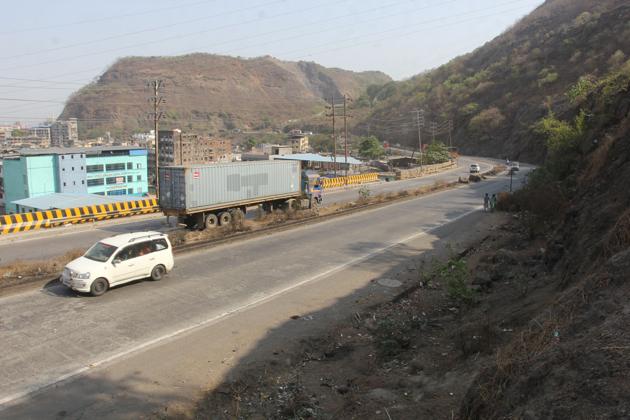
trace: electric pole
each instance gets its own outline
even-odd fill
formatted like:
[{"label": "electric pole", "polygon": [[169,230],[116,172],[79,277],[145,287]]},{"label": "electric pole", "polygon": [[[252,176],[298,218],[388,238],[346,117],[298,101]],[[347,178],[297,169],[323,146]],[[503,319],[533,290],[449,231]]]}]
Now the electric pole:
[{"label": "electric pole", "polygon": [[349,100],[348,96],[344,93],[344,101],[343,105],[344,117],[344,145],[345,167],[345,176],[347,176],[348,168],[348,137],[347,114],[347,101]]},{"label": "electric pole", "polygon": [[452,119],[449,119],[448,122],[449,140],[449,148],[452,152],[452,139],[453,123]]},{"label": "electric pole", "polygon": [[150,82],[150,87],[153,91],[153,97],[149,99],[153,106],[153,111],[151,114],[153,118],[154,131],[155,171],[154,177],[156,197],[159,199],[159,127],[159,122],[163,115],[159,107],[164,103],[164,98],[160,94],[160,89],[163,84],[162,80],[157,79]]},{"label": "electric pole", "polygon": [[436,143],[435,142],[435,138],[437,127],[437,122],[433,121],[434,122],[431,122],[432,141],[432,144]]},{"label": "electric pole", "polygon": [[423,128],[425,124],[425,118],[424,120],[425,113],[424,109],[417,109],[411,112],[415,114],[418,133],[419,150],[420,158],[420,166],[421,172],[423,167],[423,159],[422,140],[421,133]]},{"label": "electric pole", "polygon": [[331,97],[332,119],[332,124],[333,146],[333,167],[335,178],[337,174],[336,157],[337,143],[335,125],[335,106],[336,108],[335,102],[334,93]]}]

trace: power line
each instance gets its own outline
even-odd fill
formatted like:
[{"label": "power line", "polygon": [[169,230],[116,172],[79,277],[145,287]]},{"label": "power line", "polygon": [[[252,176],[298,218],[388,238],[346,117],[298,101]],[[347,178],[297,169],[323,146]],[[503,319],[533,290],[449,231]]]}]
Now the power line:
[{"label": "power line", "polygon": [[81,46],[90,45],[105,41],[107,41],[150,32],[158,31],[183,25],[224,16],[248,11],[255,7],[264,7],[279,3],[284,3],[285,0],[275,0],[275,1],[264,3],[222,13],[181,21],[144,29],[110,36],[93,40],[62,46],[24,53],[11,56],[5,56],[0,58],[4,60],[28,56],[44,54],[50,52],[63,50]]},{"label": "power line", "polygon": [[180,5],[162,8],[153,8],[140,12],[123,14],[119,15],[96,18],[53,25],[45,27],[25,28],[16,30],[0,32],[0,35],[14,35],[17,33],[40,31],[59,28],[65,28],[69,26],[81,25],[91,23],[100,22],[104,21],[149,14],[153,14],[161,12],[204,4],[212,2],[214,0],[205,0],[203,1],[198,1],[193,3],[181,4]]},{"label": "power line", "polygon": [[[1,68],[0,71],[4,71],[17,70],[35,66],[60,62],[66,62],[72,60],[124,50],[137,47],[141,47],[149,45],[159,44],[165,42],[213,32],[224,29],[241,26],[241,25],[258,23],[262,19],[257,17],[256,19],[223,25],[204,30],[166,37],[158,39],[154,39],[140,43],[93,52],[41,62],[33,64]],[[304,12],[320,8],[322,4],[303,9],[289,11],[265,17],[264,19],[270,19]],[[334,0],[329,4],[337,4],[340,2],[345,2],[350,0]],[[282,2],[285,0],[277,0],[272,3]]]},{"label": "power line", "polygon": [[[461,20],[430,28],[428,29],[438,29],[476,20],[480,18],[486,18],[522,9],[524,6],[520,6],[518,7],[498,12]],[[297,60],[309,58],[315,53],[319,53],[337,51],[350,48],[368,43],[375,42],[371,40],[369,41],[355,43],[345,46],[317,51],[306,55],[294,56],[286,59]],[[422,32],[428,28],[423,29],[406,32],[385,38],[379,38],[378,41],[382,41],[383,39],[400,38]],[[367,35],[368,36],[381,35],[385,33],[395,32],[398,28],[393,28],[388,30]],[[495,9],[495,7],[490,7],[492,8],[481,9],[471,12],[453,16],[460,16]],[[442,18],[431,21],[420,22],[412,26],[420,26],[426,23],[435,23],[446,19]],[[518,2],[526,0],[516,0],[510,2],[501,4],[500,6]],[[296,52],[299,50],[293,50],[293,51],[281,53],[284,54],[289,54],[292,52]],[[365,36],[358,37],[350,38],[351,39],[359,39],[367,37]],[[325,43],[324,46],[334,44],[332,43]]]}]

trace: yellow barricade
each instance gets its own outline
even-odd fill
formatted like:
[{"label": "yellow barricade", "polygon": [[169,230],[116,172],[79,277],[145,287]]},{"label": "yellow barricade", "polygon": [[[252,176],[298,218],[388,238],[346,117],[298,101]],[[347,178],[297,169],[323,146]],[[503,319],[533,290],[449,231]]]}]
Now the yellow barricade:
[{"label": "yellow barricade", "polygon": [[44,228],[49,228],[69,224],[75,224],[141,214],[145,214],[159,212],[160,208],[156,199],[145,199],[126,202],[119,202],[107,204],[64,209],[59,209],[7,215],[0,216],[0,235]]},{"label": "yellow barricade", "polygon": [[355,185],[367,183],[374,182],[378,180],[378,173],[365,173],[367,174],[353,175],[345,177],[327,178],[322,178],[322,185],[324,189],[331,188],[336,188],[345,186],[350,185]]}]

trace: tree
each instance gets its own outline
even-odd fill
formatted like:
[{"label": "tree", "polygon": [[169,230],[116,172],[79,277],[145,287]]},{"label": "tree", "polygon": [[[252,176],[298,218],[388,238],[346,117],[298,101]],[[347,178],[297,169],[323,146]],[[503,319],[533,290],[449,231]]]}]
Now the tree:
[{"label": "tree", "polygon": [[333,142],[331,134],[316,134],[309,137],[309,144],[312,149],[316,152],[322,152],[329,153],[333,151]]},{"label": "tree", "polygon": [[469,123],[469,127],[473,132],[480,133],[487,132],[491,130],[495,129],[501,126],[505,120],[505,118],[501,112],[497,107],[492,107],[482,111],[477,115],[471,119]]},{"label": "tree", "polygon": [[371,159],[377,159],[384,155],[384,150],[381,144],[378,139],[374,136],[370,136],[368,137],[361,137],[359,144],[359,152],[361,156]]},{"label": "tree", "polygon": [[258,144],[255,138],[251,137],[250,137],[246,139],[245,145],[246,149],[251,151],[254,147]]},{"label": "tree", "polygon": [[440,142],[431,144],[427,147],[424,155],[424,159],[425,163],[430,164],[435,164],[447,162],[451,158],[450,154],[446,145]]}]

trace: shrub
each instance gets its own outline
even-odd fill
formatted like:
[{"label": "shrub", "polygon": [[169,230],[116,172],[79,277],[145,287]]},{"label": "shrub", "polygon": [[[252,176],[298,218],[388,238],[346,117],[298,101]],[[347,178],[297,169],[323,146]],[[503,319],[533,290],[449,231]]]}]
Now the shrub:
[{"label": "shrub", "polygon": [[490,129],[494,129],[502,125],[505,120],[505,118],[501,112],[497,107],[492,107],[482,111],[477,115],[470,120],[469,126],[471,130],[478,132],[484,132]]},{"label": "shrub", "polygon": [[443,264],[437,264],[433,269],[432,278],[435,280],[445,282],[447,288],[447,292],[450,297],[456,300],[466,303],[471,303],[474,299],[474,290],[469,287],[466,281],[468,277],[468,270],[466,262],[463,258],[453,256]]}]

